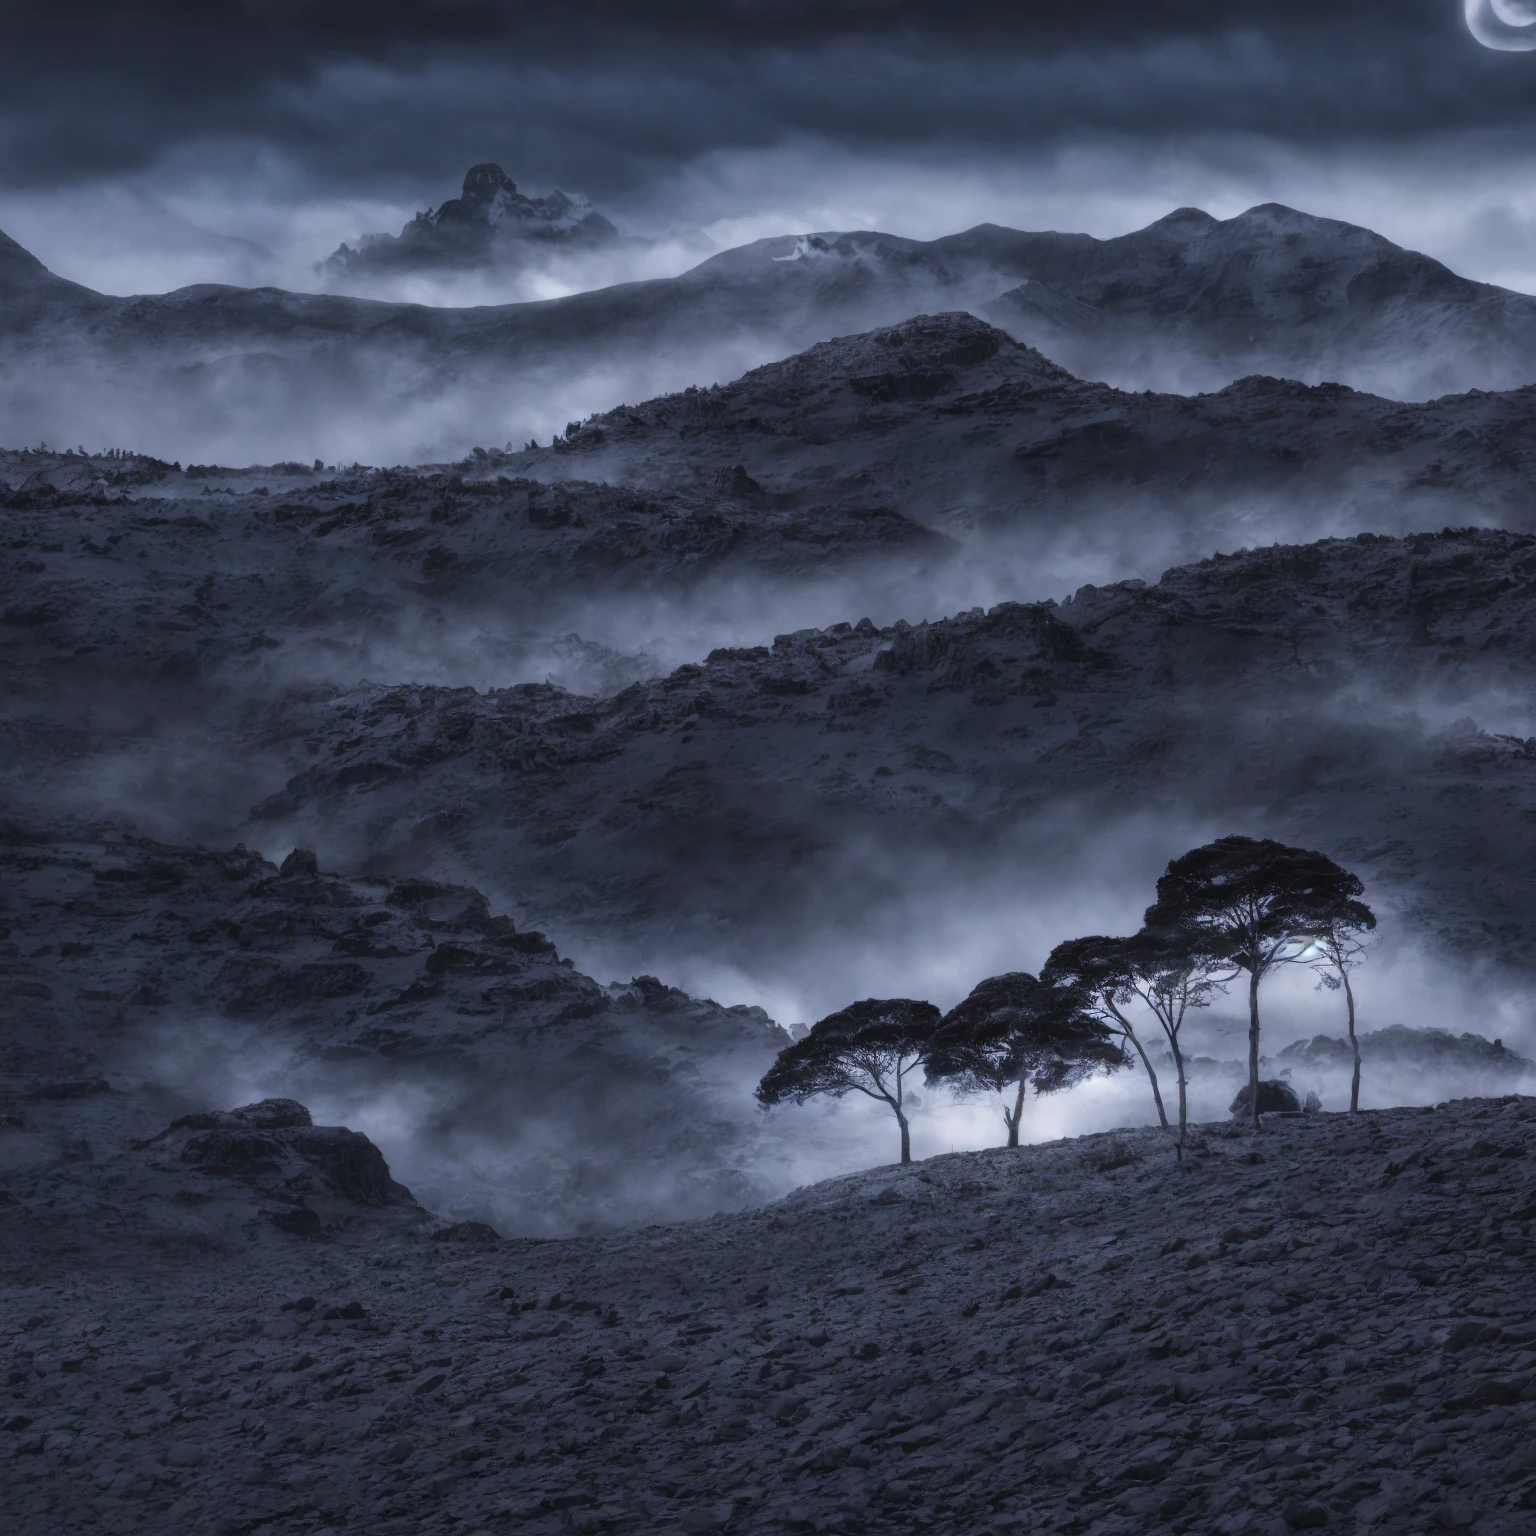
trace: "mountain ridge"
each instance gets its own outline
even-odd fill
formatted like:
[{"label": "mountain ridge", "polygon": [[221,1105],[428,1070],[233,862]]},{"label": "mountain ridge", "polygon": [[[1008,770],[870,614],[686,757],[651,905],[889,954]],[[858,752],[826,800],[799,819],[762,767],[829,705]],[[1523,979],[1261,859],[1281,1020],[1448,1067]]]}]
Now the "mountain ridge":
[{"label": "mountain ridge", "polygon": [[[1536,299],[1460,279],[1439,264],[1352,225],[1266,206],[1226,221],[1201,221],[1184,212],[1112,241],[984,226],[926,243],[873,232],[773,237],[711,257],[679,276],[626,283],[560,298],[464,310],[212,286],[119,300],[42,279],[30,269],[0,305],[0,333],[33,367],[24,394],[12,387],[11,410],[24,436],[101,440],[107,420],[146,423],[147,447],[178,458],[211,454],[159,446],[173,419],[183,434],[244,434],[246,458],[314,457],[324,426],[354,400],[359,414],[408,419],[427,401],[442,402],[470,442],[505,440],[508,392],[514,401],[570,402],[569,420],[586,415],[628,380],[630,399],[741,372],[835,335],[871,329],[937,310],[965,309],[993,321],[1082,377],[1186,393],[1256,372],[1342,382],[1409,400],[1536,380]],[[70,391],[45,363],[92,358],[101,366],[91,392]],[[315,447],[293,445],[295,419],[315,434]]]}]

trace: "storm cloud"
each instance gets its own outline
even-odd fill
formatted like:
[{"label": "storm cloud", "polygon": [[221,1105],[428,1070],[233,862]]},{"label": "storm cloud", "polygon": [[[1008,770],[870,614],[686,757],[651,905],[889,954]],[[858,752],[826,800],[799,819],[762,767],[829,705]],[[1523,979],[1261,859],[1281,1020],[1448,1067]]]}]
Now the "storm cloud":
[{"label": "storm cloud", "polygon": [[239,159],[271,152],[291,159],[319,183],[407,194],[438,186],[445,173],[488,155],[537,167],[539,176],[610,198],[675,174],[707,152],[764,150],[800,136],[881,152],[937,143],[1007,149],[1093,134],[1243,133],[1309,144],[1338,137],[1413,138],[1529,122],[1536,106],[1529,70],[1475,43],[1454,0],[1412,0],[1389,10],[1365,0],[1324,3],[1014,5],[966,0],[940,7],[903,0],[661,5],[580,4],[560,8],[558,22],[502,0],[374,5],[257,0],[111,5],[90,0],[48,6],[28,0],[8,17],[9,82],[0,118],[0,183],[14,189],[138,173],[194,150]]}]

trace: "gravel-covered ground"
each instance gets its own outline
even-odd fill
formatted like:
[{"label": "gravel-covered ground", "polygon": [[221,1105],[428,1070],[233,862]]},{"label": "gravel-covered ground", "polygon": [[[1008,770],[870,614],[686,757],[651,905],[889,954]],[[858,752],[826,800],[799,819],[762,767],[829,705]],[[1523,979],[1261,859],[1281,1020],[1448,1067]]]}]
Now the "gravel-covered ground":
[{"label": "gravel-covered ground", "polygon": [[[1115,1133],[1023,1149],[952,1155],[815,1185],[756,1212],[588,1239],[499,1241],[471,1228],[442,1229],[398,1203],[316,1239],[283,1233],[238,1205],[239,1180],[174,1161],[166,1146],[98,1152],[90,1167],[117,1192],[110,1242],[94,1229],[93,1185],[69,1165],[0,1194],[6,1376],[0,1447],[11,1532],[569,1531],[1222,1532],[1318,1530],[1529,1532],[1536,1521],[1536,1309],[1527,1232],[1536,1211],[1536,1099],[1506,1098],[1410,1110],[1272,1119],[1258,1138],[1208,1125],[1181,1167],[1155,1131]],[[170,1242],[163,1208],[222,1198],[225,1223],[203,1242]],[[44,1105],[61,1138],[84,1106]],[[143,1221],[124,1216],[142,1187]]]}]

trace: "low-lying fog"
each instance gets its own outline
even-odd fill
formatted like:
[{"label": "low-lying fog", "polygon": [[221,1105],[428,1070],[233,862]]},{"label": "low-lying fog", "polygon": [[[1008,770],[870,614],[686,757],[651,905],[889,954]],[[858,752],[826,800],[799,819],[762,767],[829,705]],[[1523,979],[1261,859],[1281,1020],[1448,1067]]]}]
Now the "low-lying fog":
[{"label": "low-lying fog", "polygon": [[[383,1081],[313,1060],[298,1066],[271,1041],[201,1020],[165,1034],[142,1062],[143,1077],[183,1094],[189,1104],[236,1105],[267,1096],[298,1097],[321,1124],[345,1124],[370,1136],[421,1202],[443,1216],[488,1220],[507,1233],[557,1232],[629,1219],[664,1220],[706,1214],[720,1198],[654,1156],[630,1159],[566,1106],[542,1117],[497,1108],[462,1081],[424,1064],[409,1077]],[[1135,921],[1128,892],[1106,891],[1102,910],[1090,908],[1086,884],[1067,892],[1060,911],[1045,897],[988,913],[977,904],[922,935],[920,947],[909,929],[847,957],[812,953],[779,995],[791,1009],[812,1000],[866,995],[928,995],[943,1006],[959,998],[976,975],[1039,962],[1055,937],[1084,928],[1124,929]],[[859,1096],[763,1111],[752,1100],[753,1081],[746,1078],[716,1091],[711,1124],[673,1127],[673,1135],[707,1134],[742,1139],[738,1163],[760,1199],[827,1177],[897,1160],[897,1129],[888,1110]],[[1479,1034],[1523,1055],[1536,1054],[1529,988],[1463,973],[1402,941],[1386,937],[1354,975],[1361,1035],[1397,1024]],[[1027,1143],[1158,1123],[1146,1074],[1138,1062],[1063,1093],[1030,1100],[1022,1135]],[[1241,985],[1184,1026],[1191,1123],[1222,1121],[1246,1077],[1247,1017]],[[1368,1047],[1360,1094],[1363,1109],[1532,1090],[1532,1079],[1468,1064],[1427,1072],[1421,1062],[1372,1059]],[[1003,1144],[1000,1102],[990,1096],[962,1100],[917,1078],[908,1083],[913,1158]],[[1298,965],[1273,976],[1263,991],[1263,1051],[1271,1058],[1297,1040],[1344,1035],[1343,996],[1320,988],[1310,969]],[[1286,1077],[1301,1098],[1316,1092],[1325,1111],[1344,1111],[1350,1101],[1348,1068],[1273,1064],[1266,1071]],[[1177,1122],[1177,1076],[1160,1034],[1145,1032],[1170,1120]],[[712,972],[732,995],[729,959],[696,968],[695,988]],[[941,951],[959,932],[964,938],[954,956]]]},{"label": "low-lying fog", "polygon": [[[769,643],[774,633],[869,617],[882,626],[1133,577],[1154,581],[1165,567],[1221,549],[1358,532],[1363,522],[1347,496],[1321,504],[1258,499],[1214,507],[1202,522],[1187,506],[1089,507],[1052,537],[1024,545],[976,535],[941,572],[893,571],[786,584],[724,579],[688,599],[592,596],[539,629],[439,611],[373,632],[344,626],[294,644],[263,686],[352,685],[364,678],[490,688],[550,679],[574,692],[607,692],[727,646]],[[1074,227],[1115,234],[1188,202],[1224,215],[1270,197],[1366,223],[1474,274],[1536,289],[1524,238],[1536,216],[1502,160],[1471,199],[1432,164],[1394,193],[1249,145],[1225,157],[1174,150],[1135,184],[1084,202],[1085,158],[1116,153],[1078,148],[1023,173],[990,164],[957,179],[953,165],[871,175],[869,162],[780,150],[694,168],[650,210],[658,245],[590,258],[560,258],[508,278],[413,279],[396,297],[453,304],[540,297],[685,268],[698,252],[666,237],[661,205],[726,244],[785,229],[872,226],[928,236],[988,219],[1024,227]],[[1029,857],[870,845],[849,851],[857,876],[814,893],[826,921],[790,944],[777,913],[764,912],[761,944],[726,943],[705,924],[662,945],[551,933],[578,968],[604,981],[646,973],[726,1004],[754,1003],[785,1024],[807,1023],[860,996],[923,996],[946,1008],[988,974],[1038,967],[1055,942],[1083,933],[1132,931],[1167,860],[1233,824],[1170,812],[1085,824],[1077,812],[1046,810],[1032,820]],[[244,381],[223,400],[218,373],[134,402],[112,381],[32,364],[6,382],[5,433],[14,440],[70,441],[114,411],[118,443],[184,460],[391,462],[552,435],[572,419],[670,389],[728,379],[784,350],[773,337],[620,363],[596,374],[525,379],[489,401],[479,389],[440,392],[384,419],[344,397],[297,412],[280,372],[256,411]],[[232,194],[150,187],[0,199],[0,224],[61,274],[105,291],[152,291],[199,279],[321,287],[309,264],[369,229],[395,230],[416,210],[405,201],[333,199],[302,189],[240,207]],[[367,1131],[426,1204],[516,1225],[518,1179],[541,1131],[452,1122],[460,1086],[425,1078],[413,1088],[363,1089],[313,1062],[296,1077],[277,1054],[211,1020],[188,1020],[144,1072],[209,1103],[231,1104],[274,1093],[303,1097],[320,1120]],[[294,770],[283,749],[234,752],[218,721],[148,715],[15,794],[61,813],[129,817],[148,835],[233,842],[248,808]],[[1536,1053],[1529,987],[1449,960],[1426,947],[1390,892],[1367,891],[1382,916],[1381,937],[1355,978],[1362,1034],[1397,1024],[1495,1036],[1523,1055]],[[779,1111],[778,1188],[894,1157],[895,1131],[885,1111],[855,1101]],[[1139,1066],[1030,1106],[1024,1134],[1030,1141],[1153,1120],[1151,1098]],[[1298,966],[1265,985],[1265,1053],[1316,1034],[1343,1035],[1343,1000]],[[917,1157],[1001,1141],[997,1107],[919,1088],[912,1133]],[[1536,735],[1531,697],[1515,689],[1476,700],[1425,699],[1421,712],[1432,726],[1469,714],[1485,729]],[[1366,1065],[1363,1104],[1426,1103],[1499,1085]],[[1247,1021],[1237,992],[1189,1022],[1186,1052],[1229,1062],[1245,1055]],[[1192,1118],[1224,1118],[1238,1079],[1207,1067],[1191,1083]],[[1293,1081],[1333,1111],[1348,1103],[1341,1075],[1295,1071]],[[721,1100],[722,1116],[758,1117],[749,1080]],[[1418,526],[1484,520],[1481,511],[1440,507]],[[745,186],[767,193],[769,211],[745,207]],[[1161,1067],[1165,1103],[1176,1102],[1172,1068]],[[495,903],[517,901],[513,878]]]},{"label": "low-lying fog", "polygon": [[[1040,144],[1028,155],[941,144],[882,153],[800,137],[757,149],[716,150],[622,187],[568,184],[567,193],[586,193],[622,230],[655,242],[585,259],[555,253],[532,268],[484,277],[425,279],[402,299],[448,305],[549,297],[607,283],[678,273],[700,258],[686,231],[700,231],[723,250],[766,236],[807,231],[873,229],[926,240],[988,222],[1026,230],[1082,231],[1104,239],[1143,227],[1178,206],[1197,206],[1224,218],[1269,201],[1372,228],[1400,244],[1433,255],[1468,277],[1536,293],[1531,234],[1536,218],[1529,145],[1512,135],[1441,136],[1406,157],[1382,145],[1314,150],[1244,134],[1121,137],[1106,133]],[[132,177],[44,190],[13,188],[0,192],[0,226],[61,275],[109,294],[155,293],[196,282],[271,282],[304,292],[326,286],[315,266],[339,246],[374,232],[396,234],[418,212],[456,195],[466,165],[445,164],[431,177],[398,178],[365,191],[324,180],[270,148],[258,153],[189,148]],[[551,190],[547,166],[520,163],[516,146],[486,142],[472,158],[499,160],[518,184],[537,193]]]}]

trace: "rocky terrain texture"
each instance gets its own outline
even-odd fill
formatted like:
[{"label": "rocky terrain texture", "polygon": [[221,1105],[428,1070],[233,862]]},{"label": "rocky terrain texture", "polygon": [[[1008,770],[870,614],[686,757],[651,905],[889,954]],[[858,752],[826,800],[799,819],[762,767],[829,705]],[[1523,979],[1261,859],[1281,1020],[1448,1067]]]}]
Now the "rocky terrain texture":
[{"label": "rocky terrain texture", "polygon": [[320,265],[323,275],[344,282],[405,272],[423,272],[515,264],[527,260],[534,246],[598,246],[621,243],[626,237],[585,198],[570,196],[556,189],[544,198],[524,194],[498,164],[486,163],[472,166],[465,175],[460,196],[419,214],[395,236],[378,233],[363,235],[355,249],[344,244]]},{"label": "rocky terrain texture", "polygon": [[[659,668],[727,643],[751,642],[845,603],[882,620],[933,618],[976,600],[1051,594],[1231,547],[1369,528],[1388,533],[1476,520],[1527,531],[1534,417],[1525,392],[1406,405],[1342,390],[1250,378],[1210,396],[1131,395],[1076,379],[985,323],[961,314],[929,317],[819,346],[722,387],[688,391],[575,424],[550,447],[516,453],[480,448],[457,465],[383,470],[289,463],[244,468],[20,449],[0,453],[0,493],[10,557],[0,576],[10,683],[55,690],[83,673],[114,686],[148,678],[226,680],[249,692],[280,680],[347,683],[374,676],[476,684],[556,678],[579,691],[611,692],[645,670],[610,653],[660,646]],[[606,649],[583,653],[571,631]]]},{"label": "rocky terrain texture", "polygon": [[11,824],[0,830],[0,1118],[14,1133],[0,1153],[11,1172],[54,1160],[56,1146],[34,1109],[74,1084],[101,1106],[152,1083],[157,1114],[201,1107],[201,1095],[254,1090],[374,1116],[417,1192],[438,1212],[491,1214],[504,1229],[569,1231],[742,1207],[803,1180],[803,1158],[826,1154],[826,1138],[799,1146],[750,1110],[750,1089],[789,1037],[757,1009],[694,1000],[650,977],[606,987],[578,973],[539,932],[520,931],[474,890],[425,880],[347,879],[318,871],[314,857],[296,851],[278,868],[244,847],[225,852],[161,844],[101,827],[43,834]]},{"label": "rocky terrain texture", "polygon": [[1127,1132],[879,1169],[807,1188],[766,1210],[566,1241],[499,1241],[482,1228],[436,1226],[410,1213],[306,1239],[256,1215],[195,1242],[198,1213],[257,1202],[239,1177],[128,1139],[154,1108],[133,1104],[105,1136],[94,1118],[103,1099],[48,1101],[36,1113],[53,1137],[97,1136],[94,1157],[5,1177],[0,1209],[5,1385],[0,1431],[9,1527],[16,1531],[459,1531],[860,1532],[1274,1533],[1311,1530],[1526,1532],[1536,1505],[1536,1308],[1528,1292],[1536,1100],[1510,1098],[1363,1114],[1269,1117],[1260,1136],[1205,1126],[1181,1165],[1158,1132]]},{"label": "rocky terrain texture", "polygon": [[225,680],[250,693],[274,678],[347,681],[413,667],[401,649],[452,673],[459,651],[468,679],[545,677],[536,662],[575,625],[602,630],[607,613],[753,585],[772,592],[830,580],[907,581],[938,569],[958,551],[954,540],[873,499],[829,504],[811,497],[766,497],[730,473],[677,493],[652,493],[573,478],[554,483],[500,469],[484,454],[452,469],[327,470],[292,464],[246,469],[23,451],[0,453],[0,503],[9,555],[0,583],[11,683],[128,683],[172,679]]},{"label": "rocky terrain texture", "polygon": [[139,444],[166,457],[309,458],[351,440],[419,459],[438,445],[521,441],[555,410],[570,416],[737,373],[826,339],[952,308],[988,316],[1078,373],[1134,388],[1212,388],[1254,372],[1357,385],[1403,399],[1463,389],[1523,387],[1536,373],[1536,299],[1460,279],[1440,265],[1359,228],[1267,205],[1224,223],[1187,209],[1115,241],[983,227],[927,243],[871,232],[775,237],[714,256],[678,277],[609,287],[554,300],[456,310],[203,284],[156,296],[110,298],[56,277],[13,241],[0,235],[0,360],[12,440]]},{"label": "rocky terrain texture", "polygon": [[[1526,887],[1536,809],[1536,749],[1517,727],[1530,660],[1529,596],[1536,546],[1528,534],[1466,529],[1390,540],[1373,535],[1215,557],[1146,582],[1082,589],[1066,604],[1002,604],[926,625],[850,623],[780,635],[771,645],[728,649],[600,700],[532,687],[485,691],[379,686],[295,703],[268,720],[311,764],[251,812],[263,835],[317,844],[330,860],[495,880],[513,871],[521,908],[555,931],[628,936],[646,953],[675,952],[699,925],[747,950],[766,975],[813,943],[833,952],[912,914],[904,893],[917,878],[939,906],[979,890],[1048,889],[1102,843],[1126,842],[1139,816],[1182,827],[1239,825],[1330,852],[1361,874],[1382,912],[1443,952],[1521,966],[1535,938]],[[936,942],[924,919],[911,926],[912,943]]]},{"label": "rocky terrain texture", "polygon": [[1362,531],[1407,532],[1453,519],[1527,530],[1533,517],[1526,485],[1536,438],[1532,393],[1524,389],[1408,404],[1348,389],[1254,375],[1202,396],[1129,392],[1074,377],[1040,353],[968,314],[936,315],[824,343],[726,384],[610,411],[573,426],[550,446],[509,456],[510,468],[544,478],[585,478],[673,490],[712,487],[731,475],[762,498],[854,506],[879,504],[978,545],[988,560],[1011,557],[1024,580],[1031,565],[1097,546],[1126,546],[1184,560],[1237,544]]}]

